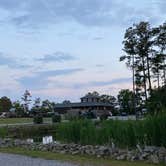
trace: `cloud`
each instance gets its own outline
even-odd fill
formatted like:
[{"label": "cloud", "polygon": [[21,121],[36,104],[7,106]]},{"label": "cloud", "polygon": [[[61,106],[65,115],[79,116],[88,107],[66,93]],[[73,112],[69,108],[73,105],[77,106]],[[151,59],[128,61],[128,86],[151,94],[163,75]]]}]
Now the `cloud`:
[{"label": "cloud", "polygon": [[[59,70],[43,71],[34,73],[34,75],[33,76],[23,77],[17,80],[20,84],[26,88],[30,88],[33,89],[38,88],[36,89],[41,88],[47,87],[47,86],[49,82],[49,77],[54,77],[68,75],[74,74],[74,73],[83,71],[85,69],[79,68],[73,68],[69,69],[63,69]],[[56,86],[56,83],[55,84]]]},{"label": "cloud", "polygon": [[[162,16],[156,16],[156,11],[160,8],[163,12],[163,14],[166,14],[164,6],[166,1],[162,0],[158,0],[160,5],[158,5],[154,2],[147,5],[141,1],[136,4],[132,1],[128,1],[124,3],[124,1],[120,0],[114,1],[116,0],[55,0],[27,0],[29,1],[23,0],[0,0],[0,7],[8,11],[9,15],[8,19],[6,20],[20,27],[26,28],[26,27],[30,28],[35,27],[41,28],[42,25],[48,25],[48,23],[54,24],[64,22],[71,22],[73,21],[83,25],[90,26],[103,26],[120,25],[124,25],[138,21],[143,20],[152,20],[152,18],[158,18]],[[155,5],[155,8],[151,7]]]},{"label": "cloud", "polygon": [[101,40],[105,37],[94,37],[93,40]]},{"label": "cloud", "polygon": [[109,81],[94,81],[85,83],[81,83],[75,84],[72,86],[76,89],[78,88],[93,87],[97,87],[108,86],[117,84],[121,84],[131,82],[132,80],[132,79],[128,77],[126,78],[121,78],[113,79]]},{"label": "cloud", "polygon": [[19,62],[12,57],[10,57],[7,55],[1,52],[0,53],[0,65],[4,65],[5,67],[5,65],[9,67],[9,68],[22,69],[32,67],[30,65],[22,64],[22,62]]},{"label": "cloud", "polygon": [[43,58],[37,59],[42,62],[48,62],[46,63],[51,62],[59,62],[70,61],[75,59],[75,57],[63,52],[55,52],[54,54],[50,55],[51,54],[45,55]]},{"label": "cloud", "polygon": [[96,64],[96,67],[99,68],[103,68],[105,66],[102,64]]}]

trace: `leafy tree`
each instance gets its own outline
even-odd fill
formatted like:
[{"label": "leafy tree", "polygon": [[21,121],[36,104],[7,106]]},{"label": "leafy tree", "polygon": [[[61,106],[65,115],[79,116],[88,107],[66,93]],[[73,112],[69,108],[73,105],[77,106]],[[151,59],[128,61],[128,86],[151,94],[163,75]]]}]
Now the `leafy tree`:
[{"label": "leafy tree", "polygon": [[106,94],[100,96],[100,101],[106,103],[110,103],[114,104],[116,100],[116,98],[115,97],[110,95],[104,95]]},{"label": "leafy tree", "polygon": [[33,107],[32,106],[31,111],[36,113],[41,111],[41,99],[40,98],[36,98],[34,102]]},{"label": "leafy tree", "polygon": [[0,100],[0,112],[9,112],[12,107],[12,103],[10,99],[8,97],[4,96],[5,97],[1,97]]},{"label": "leafy tree", "polygon": [[124,111],[130,114],[133,114],[134,113],[133,102],[133,92],[128,89],[123,89],[119,92],[118,97],[118,101],[120,105],[121,109],[121,111]]},{"label": "leafy tree", "polygon": [[31,95],[29,91],[27,90],[26,90],[23,95],[21,99],[22,99],[24,108],[24,112],[26,112],[27,113],[29,109],[29,105],[31,101]]},{"label": "leafy tree", "polygon": [[[154,39],[155,43],[155,47],[157,47],[156,55],[157,57],[154,56],[155,59],[154,62],[157,62],[153,64],[155,68],[154,73],[154,74],[158,73],[159,70],[162,71],[161,79],[163,79],[163,84],[166,85],[166,22],[162,25],[161,25],[158,27],[153,28],[153,33],[155,37]],[[155,61],[156,60],[158,61]]]},{"label": "leafy tree", "polygon": [[99,96],[99,93],[96,91],[92,91],[94,92],[88,92],[85,96],[91,95],[94,96]]},{"label": "leafy tree", "polygon": [[15,112],[18,117],[23,117],[25,115],[24,110],[24,106],[22,104],[21,105],[19,101],[15,101],[17,102],[13,102],[12,107],[13,109],[14,107]]},{"label": "leafy tree", "polygon": [[150,113],[155,115],[159,113],[160,111],[164,110],[165,107],[166,109],[166,85],[163,86],[155,89],[153,89],[152,94],[149,98],[147,102],[147,103]]},{"label": "leafy tree", "polygon": [[70,104],[71,103],[70,100],[65,100],[61,103],[66,104]]},{"label": "leafy tree", "polygon": [[44,112],[52,112],[54,109],[54,103],[49,101],[48,99],[43,101],[42,100],[41,111]]},{"label": "leafy tree", "polygon": [[141,103],[136,99],[140,100],[145,99],[146,102],[148,98],[151,95],[152,91],[152,79],[157,79],[158,88],[160,85],[160,80],[163,80],[163,83],[166,84],[166,52],[165,54],[166,46],[166,23],[163,24],[158,27],[151,28],[150,24],[147,22],[140,22],[139,24],[135,24],[131,27],[130,27],[126,30],[123,43],[124,46],[123,51],[127,54],[125,55],[120,57],[120,61],[125,61],[126,64],[131,70],[132,68],[133,80],[134,105],[136,106],[137,103]]}]

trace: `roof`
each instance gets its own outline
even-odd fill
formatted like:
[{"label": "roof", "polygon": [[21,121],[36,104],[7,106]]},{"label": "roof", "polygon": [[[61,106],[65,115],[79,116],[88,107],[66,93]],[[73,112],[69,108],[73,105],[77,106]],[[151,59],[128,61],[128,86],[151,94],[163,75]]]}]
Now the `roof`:
[{"label": "roof", "polygon": [[56,103],[55,108],[67,108],[80,107],[84,107],[99,106],[112,107],[113,105],[109,103],[97,102],[87,102],[83,103],[73,103],[61,104],[57,104]]}]

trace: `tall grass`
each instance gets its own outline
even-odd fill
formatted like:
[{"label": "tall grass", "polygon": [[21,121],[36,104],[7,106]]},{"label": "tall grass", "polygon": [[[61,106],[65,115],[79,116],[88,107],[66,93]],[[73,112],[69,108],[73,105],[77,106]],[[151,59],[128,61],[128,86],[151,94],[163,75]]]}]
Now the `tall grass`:
[{"label": "tall grass", "polygon": [[30,126],[4,127],[0,127],[0,138],[8,137],[21,139],[28,138],[36,138],[48,135],[52,135],[56,140],[67,143],[76,143],[84,145],[90,144],[93,145],[111,145],[112,141],[116,145],[120,147],[133,147],[137,144],[143,145],[164,146],[166,147],[166,114],[163,113],[159,115],[154,117],[150,116],[144,120],[134,121],[127,121],[109,120],[97,122],[94,122],[90,120],[75,120],[65,123],[59,123],[55,125],[38,125]]},{"label": "tall grass", "polygon": [[136,146],[136,144],[144,145],[165,146],[166,148],[166,114],[163,114],[156,117],[149,117],[145,120],[139,121],[115,121],[111,120],[107,121],[103,121],[97,124],[91,121],[87,120],[77,120],[67,123],[63,123],[59,124],[56,130],[56,138],[61,141],[69,143],[73,142],[76,143],[84,144],[101,145],[107,145],[112,143],[113,141],[117,146],[124,147],[132,147]]}]

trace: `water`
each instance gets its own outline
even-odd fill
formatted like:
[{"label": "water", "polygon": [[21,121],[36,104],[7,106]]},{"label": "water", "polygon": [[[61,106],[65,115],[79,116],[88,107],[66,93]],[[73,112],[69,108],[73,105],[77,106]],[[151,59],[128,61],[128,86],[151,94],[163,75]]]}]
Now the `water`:
[{"label": "water", "polygon": [[20,155],[6,154],[0,153],[0,166],[77,166],[79,165],[71,164],[72,163],[63,162],[52,160],[46,160],[38,158],[33,158]]}]

